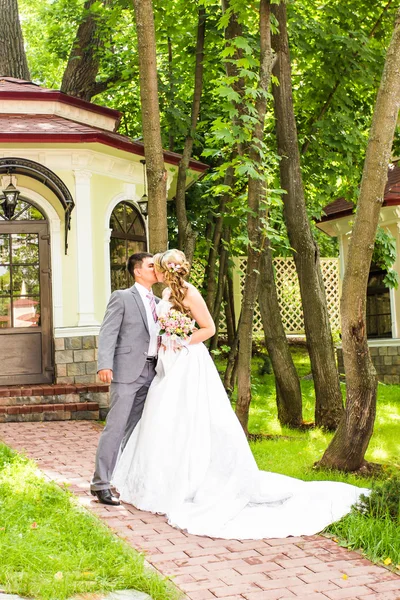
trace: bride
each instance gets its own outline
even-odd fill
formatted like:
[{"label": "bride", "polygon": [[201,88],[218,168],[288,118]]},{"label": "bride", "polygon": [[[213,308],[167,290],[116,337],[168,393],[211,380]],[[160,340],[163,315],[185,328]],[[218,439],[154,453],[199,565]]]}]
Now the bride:
[{"label": "bride", "polygon": [[171,345],[164,335],[159,354],[156,374],[147,397],[142,417],[128,441],[115,469],[112,482],[119,491],[121,500],[143,510],[166,515],[171,525],[194,534],[227,539],[262,539],[315,534],[346,514],[365,490],[344,483],[328,482],[305,482],[285,476],[259,470],[240,424],[232,409],[216,368],[203,342],[214,334],[215,326],[204,301],[196,288],[184,280],[189,271],[189,265],[183,253],[173,249],[153,256],[157,280],[168,284],[156,309],[159,315],[165,315],[172,308],[192,317],[198,326],[188,343]]}]

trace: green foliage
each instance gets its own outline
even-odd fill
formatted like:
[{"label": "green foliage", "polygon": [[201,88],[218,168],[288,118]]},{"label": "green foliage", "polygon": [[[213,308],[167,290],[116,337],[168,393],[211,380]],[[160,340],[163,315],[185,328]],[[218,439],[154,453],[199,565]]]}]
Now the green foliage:
[{"label": "green foliage", "polygon": [[395,566],[400,564],[400,527],[388,518],[380,518],[368,517],[357,512],[353,512],[338,522],[331,525],[327,530],[329,534],[335,536],[341,546],[353,550],[362,551],[365,556],[374,562],[389,565],[393,564]]},{"label": "green foliage", "polygon": [[[204,81],[200,115],[194,139],[193,156],[210,164],[209,178],[188,194],[188,217],[199,237],[198,255],[205,256],[209,245],[211,226],[217,214],[225,170],[232,165],[237,179],[231,191],[231,202],[224,219],[232,228],[232,253],[244,254],[246,243],[246,181],[249,176],[266,178],[269,190],[266,199],[269,216],[264,224],[276,255],[291,255],[282,213],[282,195],[271,190],[279,190],[279,170],[276,155],[275,124],[272,102],[268,101],[264,143],[256,148],[262,157],[262,168],[256,168],[248,158],[256,124],[255,103],[261,92],[258,87],[259,51],[259,27],[257,10],[250,10],[245,0],[231,0],[230,9],[223,14],[219,0],[200,0],[196,5],[180,0],[165,2],[154,0],[162,136],[165,148],[180,152],[189,126],[194,80],[195,42],[197,23],[197,7],[204,6],[207,15],[204,67]],[[385,0],[355,0],[349,5],[338,0],[323,4],[318,0],[288,3],[288,28],[292,61],[293,90],[307,206],[310,219],[320,216],[323,206],[340,196],[353,200],[357,197],[373,108],[396,7]],[[132,2],[119,0],[111,3],[96,2],[92,8],[101,23],[101,37],[99,82],[109,81],[109,89],[95,97],[96,102],[123,111],[120,132],[136,139],[142,137],[135,26]],[[30,68],[34,81],[53,88],[59,87],[78,25],[83,15],[84,0],[19,0],[19,6]],[[337,242],[314,228],[322,256],[337,255]],[[225,39],[225,29],[234,11],[243,30],[228,44]],[[176,232],[175,208],[169,203],[169,231],[174,241]],[[225,68],[226,62],[237,69],[236,77],[227,77]],[[240,143],[245,151],[233,161],[232,149]],[[243,96],[238,93],[239,79],[243,84]],[[395,285],[392,271],[388,276],[388,283]],[[276,33],[276,22],[272,18],[272,28]],[[395,152],[400,141],[395,139]]]},{"label": "green foliage", "polygon": [[387,517],[399,525],[400,525],[400,475],[394,474],[385,481],[374,483],[370,496],[362,495],[356,509],[362,514],[379,519],[384,519]]},{"label": "green foliage", "polygon": [[156,600],[176,600],[179,596],[169,583],[144,566],[144,556],[134,551],[91,514],[79,507],[68,491],[44,480],[34,463],[12,452],[9,448],[0,444],[0,582],[5,591],[35,598],[39,600],[63,600],[80,593],[107,591],[132,588],[148,593]]},{"label": "green foliage", "polygon": [[372,260],[372,262],[387,272],[383,281],[388,287],[397,289],[399,281],[397,272],[391,268],[396,260],[397,255],[396,252],[396,240],[389,230],[378,226],[375,242],[375,245]]},{"label": "green foliage", "polygon": [[[298,431],[281,427],[277,418],[274,375],[260,374],[263,358],[255,357],[252,363],[252,403],[250,408],[249,431],[265,436],[261,441],[251,442],[251,448],[260,469],[279,473],[309,481],[325,480],[340,481],[363,487],[380,488],[379,482],[375,484],[371,479],[350,473],[316,470],[313,467],[331,441],[333,434],[317,429]],[[363,514],[355,510],[340,521],[329,526],[326,532],[337,537],[341,546],[360,550],[373,561],[400,564],[400,523],[395,521],[387,515]],[[400,421],[400,386],[378,384],[377,413],[373,435],[365,458],[370,461],[383,463],[386,476],[397,483],[388,483],[393,499],[389,504],[395,506],[395,499],[399,492],[399,477],[391,474],[398,472],[400,461],[398,438],[398,425]],[[292,347],[291,351],[301,382],[304,421],[313,421],[315,399],[312,381],[303,378],[310,373],[310,362],[306,347]],[[222,372],[224,365],[219,358],[216,365]],[[345,386],[342,384],[342,391],[345,396]],[[235,401],[235,392],[231,398]]]}]

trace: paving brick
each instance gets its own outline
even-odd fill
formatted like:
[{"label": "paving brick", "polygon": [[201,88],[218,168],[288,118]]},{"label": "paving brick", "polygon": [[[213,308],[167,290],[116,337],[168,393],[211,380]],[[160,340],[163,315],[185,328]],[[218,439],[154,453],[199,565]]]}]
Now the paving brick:
[{"label": "paving brick", "polygon": [[400,593],[397,591],[391,591],[387,592],[381,592],[377,594],[374,593],[366,595],[359,596],[358,595],[357,600],[400,600]]},{"label": "paving brick", "polygon": [[278,579],[273,580],[268,577],[264,577],[264,579],[255,579],[255,581],[263,590],[284,589],[288,589],[293,588],[299,586],[304,586],[304,583],[299,579],[295,577],[285,577]]},{"label": "paving brick", "polygon": [[191,592],[187,594],[188,598],[190,598],[190,600],[215,600],[215,596],[208,590],[198,590],[200,591]]},{"label": "paving brick", "polygon": [[287,586],[290,591],[297,596],[310,594],[318,592],[323,592],[336,590],[340,589],[335,583],[328,581],[316,582],[312,584],[305,584],[300,581],[302,585],[298,585],[292,586],[289,583]]},{"label": "paving brick", "polygon": [[341,589],[330,591],[325,591],[325,595],[332,600],[346,600],[354,598],[362,594],[368,594],[368,588],[363,586],[352,586],[354,587],[349,587],[345,589]]},{"label": "paving brick", "polygon": [[273,562],[268,561],[264,561],[254,564],[245,564],[242,566],[240,565],[235,568],[239,573],[243,575],[247,574],[265,572],[270,573],[273,571],[285,571],[281,566]]},{"label": "paving brick", "polygon": [[304,574],[298,576],[306,583],[314,583],[319,581],[330,580],[334,580],[338,579],[342,577],[343,573],[337,570],[332,569],[328,569],[317,573]]},{"label": "paving brick", "polygon": [[[34,457],[45,474],[57,482],[68,482],[81,503],[110,526],[133,547],[146,553],[146,560],[165,576],[170,576],[189,600],[303,600],[400,600],[400,578],[387,570],[372,564],[357,553],[341,548],[331,540],[320,536],[309,536],[279,540],[227,540],[213,539],[206,536],[194,536],[170,527],[163,516],[140,511],[129,505],[107,507],[91,500],[88,488],[101,427],[94,422],[59,422],[0,424],[0,438],[18,450],[24,450],[28,456]],[[63,407],[63,414],[95,413],[98,406],[97,391],[108,396],[103,386],[85,381],[71,385],[62,381],[61,387],[49,386],[49,396],[43,396],[43,386],[31,386],[37,404],[46,408],[46,415],[57,415]],[[20,419],[33,414],[21,414],[21,403],[15,402],[16,414],[4,416]],[[80,352],[77,348],[61,349],[57,352]],[[78,356],[83,358],[92,348],[84,348]],[[1,400],[8,401],[19,396],[2,396]],[[66,405],[64,397],[68,394],[72,397]],[[349,577],[343,580],[343,572]]]},{"label": "paving brick", "polygon": [[[223,598],[230,595],[239,595],[239,594],[243,595],[251,592],[260,591],[260,587],[255,584],[250,584],[244,583],[242,584],[237,584],[228,586],[214,587],[210,587],[210,591],[218,598]],[[269,592],[263,592],[266,594]]]},{"label": "paving brick", "polygon": [[[327,600],[327,596],[323,593],[316,592],[314,593],[303,594],[296,596],[298,595],[295,596],[296,600]],[[282,600],[290,600],[285,597],[283,597]],[[354,600],[353,596],[347,600]]]},{"label": "paving brick", "polygon": [[309,565],[309,569],[314,572],[323,572],[328,570],[345,571],[347,573],[350,568],[355,568],[355,563],[352,561],[338,560],[340,561],[335,561],[319,563],[312,563]]},{"label": "paving brick", "polygon": [[[210,548],[203,548],[199,547],[195,548],[190,548],[186,551],[189,557],[193,558],[205,556],[210,555],[221,555],[228,559],[232,557],[232,553],[227,555],[227,551],[226,547],[221,546],[219,547],[213,547],[210,552]],[[234,556],[236,557],[236,553]]]},{"label": "paving brick", "polygon": [[295,600],[296,596],[286,589],[280,590],[273,590],[265,591],[265,590],[257,592],[244,593],[243,595],[246,600],[281,600],[288,599]]},{"label": "paving brick", "polygon": [[340,587],[345,588],[349,586],[366,585],[370,586],[372,584],[378,583],[382,580],[380,575],[366,575],[348,576],[346,573],[344,578],[336,579],[331,580]]},{"label": "paving brick", "polygon": [[370,584],[369,587],[375,592],[385,592],[394,590],[395,591],[399,592],[399,598],[400,596],[400,578],[399,576],[396,580],[388,581],[386,581],[379,583]]},{"label": "paving brick", "polygon": [[284,560],[277,559],[276,561],[284,568],[289,568],[299,566],[307,566],[320,563],[322,562],[316,557],[312,556],[305,556],[307,557],[292,559],[282,559]]}]

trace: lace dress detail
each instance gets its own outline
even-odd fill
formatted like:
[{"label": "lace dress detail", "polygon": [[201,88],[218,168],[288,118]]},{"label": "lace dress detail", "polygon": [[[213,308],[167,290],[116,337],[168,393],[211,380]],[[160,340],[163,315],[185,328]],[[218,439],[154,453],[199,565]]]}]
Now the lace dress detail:
[{"label": "lace dress detail", "polygon": [[[233,411],[215,366],[205,346],[201,342],[178,351],[160,350],[156,376],[150,388],[141,420],[135,429],[120,458],[113,476],[113,483],[119,491],[122,501],[132,504],[142,510],[165,514],[170,524],[194,534],[229,539],[260,539],[315,534],[348,513],[351,507],[366,490],[342,483],[330,482],[305,482],[278,474],[259,471],[241,426]],[[172,305],[164,298],[157,306],[158,315],[166,313]]]}]

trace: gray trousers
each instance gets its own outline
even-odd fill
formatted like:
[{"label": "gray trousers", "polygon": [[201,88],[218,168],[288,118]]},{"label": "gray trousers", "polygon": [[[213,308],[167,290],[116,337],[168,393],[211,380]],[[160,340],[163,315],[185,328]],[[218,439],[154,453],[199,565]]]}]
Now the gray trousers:
[{"label": "gray trousers", "polygon": [[105,427],[101,435],[96,453],[95,470],[91,485],[91,491],[110,489],[110,482],[116,463],[120,449],[124,448],[130,436],[141,417],[149,387],[155,375],[155,363],[146,362],[143,370],[140,376],[135,382],[127,384],[121,383],[111,383],[110,390],[110,410],[108,414]]}]

